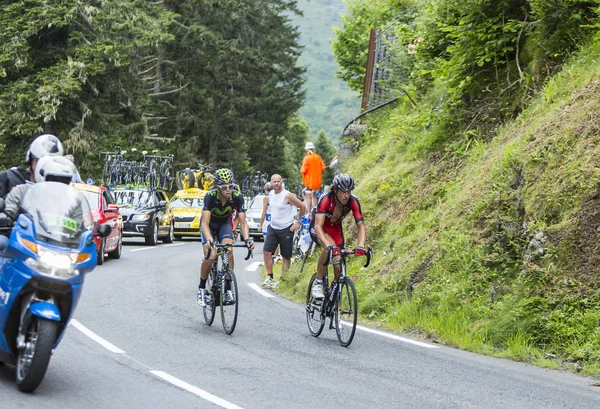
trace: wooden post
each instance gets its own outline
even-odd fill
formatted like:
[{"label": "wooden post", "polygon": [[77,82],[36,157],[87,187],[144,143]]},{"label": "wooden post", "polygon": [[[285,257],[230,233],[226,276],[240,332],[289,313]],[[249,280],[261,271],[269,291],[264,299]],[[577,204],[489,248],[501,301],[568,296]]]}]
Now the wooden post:
[{"label": "wooden post", "polygon": [[368,53],[366,71],[364,82],[362,102],[361,111],[364,111],[368,109],[369,96],[370,96],[372,80],[374,68],[375,52],[376,42],[376,38],[377,32],[375,28],[371,28],[370,35]]}]

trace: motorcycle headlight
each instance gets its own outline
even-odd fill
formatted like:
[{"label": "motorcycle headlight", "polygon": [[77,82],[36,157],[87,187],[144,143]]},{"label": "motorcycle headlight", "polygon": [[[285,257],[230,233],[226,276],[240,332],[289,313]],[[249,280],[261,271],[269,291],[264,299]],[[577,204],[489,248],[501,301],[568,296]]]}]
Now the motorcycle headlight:
[{"label": "motorcycle headlight", "polygon": [[147,220],[151,217],[150,216],[149,214],[137,214],[133,215],[131,220],[134,221],[138,221],[138,222]]},{"label": "motorcycle headlight", "polygon": [[80,270],[75,268],[75,264],[89,260],[91,254],[83,253],[67,253],[59,252],[38,246],[38,259],[30,258],[26,259],[25,263],[32,268],[42,274],[61,279],[68,279],[80,274]]}]

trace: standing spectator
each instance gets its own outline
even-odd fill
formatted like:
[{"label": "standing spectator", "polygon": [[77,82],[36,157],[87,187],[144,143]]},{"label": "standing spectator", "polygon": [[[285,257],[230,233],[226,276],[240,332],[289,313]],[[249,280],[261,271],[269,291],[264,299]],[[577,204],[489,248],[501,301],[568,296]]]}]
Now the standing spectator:
[{"label": "standing spectator", "polygon": [[305,149],[306,155],[303,160],[302,166],[300,170],[302,177],[302,183],[312,192],[312,199],[311,208],[317,206],[317,201],[316,190],[320,189],[322,182],[322,173],[326,170],[326,166],[321,156],[314,152],[314,144],[311,142],[306,142]]},{"label": "standing spectator", "polygon": [[73,176],[72,182],[77,183],[81,183],[83,182],[79,173],[75,165],[74,161],[74,157],[72,154],[68,154],[64,156],[67,159],[73,164],[74,175]]},{"label": "standing spectator", "polygon": [[271,176],[271,182],[273,189],[269,194],[269,205],[271,212],[271,222],[267,230],[267,235],[263,249],[264,259],[264,263],[268,277],[262,284],[263,287],[272,288],[276,286],[273,275],[273,254],[279,245],[282,258],[282,276],[286,273],[291,261],[293,242],[293,232],[301,227],[301,222],[293,217],[293,205],[300,209],[299,217],[301,218],[305,213],[305,206],[295,195],[282,188],[282,178],[278,173]]}]

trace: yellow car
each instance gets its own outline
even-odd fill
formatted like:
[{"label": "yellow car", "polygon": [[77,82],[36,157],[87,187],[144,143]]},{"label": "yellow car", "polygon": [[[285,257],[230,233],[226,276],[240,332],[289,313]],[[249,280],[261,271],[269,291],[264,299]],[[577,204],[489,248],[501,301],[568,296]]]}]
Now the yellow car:
[{"label": "yellow car", "polygon": [[174,218],[174,235],[176,239],[180,239],[184,236],[189,236],[200,237],[200,222],[203,206],[203,199],[207,191],[195,188],[190,188],[183,190],[179,190],[174,196],[168,204],[168,208]]}]

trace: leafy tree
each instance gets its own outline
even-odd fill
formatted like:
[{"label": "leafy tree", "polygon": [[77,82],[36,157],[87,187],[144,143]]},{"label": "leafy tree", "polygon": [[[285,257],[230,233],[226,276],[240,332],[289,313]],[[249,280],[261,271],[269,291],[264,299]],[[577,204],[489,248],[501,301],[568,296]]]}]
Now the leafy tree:
[{"label": "leafy tree", "polygon": [[4,7],[0,17],[2,38],[11,40],[0,44],[0,102],[4,107],[0,115],[0,139],[5,145],[3,162],[7,165],[14,165],[14,153],[23,151],[33,137],[42,132],[56,133],[69,151],[86,150],[93,161],[83,160],[83,169],[97,165],[97,155],[92,149],[120,144],[129,138],[146,133],[145,121],[139,108],[147,94],[140,78],[130,71],[131,64],[138,56],[150,53],[157,42],[169,42],[173,38],[168,31],[172,15],[158,5],[139,0],[109,0],[92,3],[76,0],[57,2],[46,0],[12,1]]},{"label": "leafy tree", "polygon": [[264,147],[282,147],[289,119],[300,107],[304,96],[301,90],[304,69],[296,65],[299,52],[297,43],[298,31],[289,24],[287,13],[299,13],[294,1],[264,0],[249,2],[230,0],[175,1],[166,1],[166,7],[180,15],[175,33],[177,40],[167,46],[166,57],[174,63],[167,70],[166,77],[169,84],[180,87],[181,91],[170,95],[166,104],[175,107],[174,120],[164,124],[164,129],[177,138],[182,160],[190,162],[199,159],[217,166],[229,166],[239,173],[253,168],[270,172],[277,171],[286,161],[282,149],[269,149]]}]

